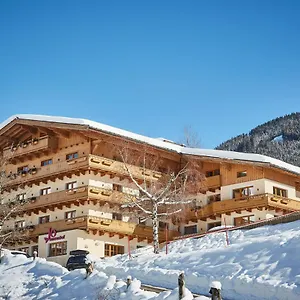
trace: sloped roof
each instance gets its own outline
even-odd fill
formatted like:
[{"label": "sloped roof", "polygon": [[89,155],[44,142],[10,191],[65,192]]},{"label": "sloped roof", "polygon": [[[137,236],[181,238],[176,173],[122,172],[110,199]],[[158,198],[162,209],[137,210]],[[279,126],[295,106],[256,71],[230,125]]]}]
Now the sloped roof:
[{"label": "sloped roof", "polygon": [[157,147],[183,154],[196,156],[222,159],[266,164],[290,172],[300,175],[300,167],[295,166],[273,158],[264,155],[248,153],[243,153],[230,151],[216,150],[197,148],[189,148],[184,146],[169,142],[165,139],[159,139],[148,137],[100,123],[86,119],[62,117],[41,115],[22,114],[12,116],[0,124],[0,131],[2,129],[13,121],[18,119],[66,124],[81,125],[87,126],[92,129],[127,138],[151,145]]}]

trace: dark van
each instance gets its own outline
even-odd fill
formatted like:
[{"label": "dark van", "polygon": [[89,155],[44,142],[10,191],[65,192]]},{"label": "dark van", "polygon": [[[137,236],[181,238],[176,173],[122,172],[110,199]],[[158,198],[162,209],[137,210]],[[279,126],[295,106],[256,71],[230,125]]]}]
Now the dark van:
[{"label": "dark van", "polygon": [[70,256],[67,262],[66,267],[69,271],[76,269],[82,269],[80,268],[88,269],[92,264],[91,260],[86,256],[89,254],[89,251],[85,250],[73,250],[71,251],[70,252]]}]

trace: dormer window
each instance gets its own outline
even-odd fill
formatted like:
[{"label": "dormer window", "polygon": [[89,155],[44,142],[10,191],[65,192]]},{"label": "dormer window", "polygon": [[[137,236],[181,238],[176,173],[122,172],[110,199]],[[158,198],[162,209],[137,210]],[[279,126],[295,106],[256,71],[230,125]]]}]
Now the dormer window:
[{"label": "dormer window", "polygon": [[246,177],[247,175],[247,171],[239,171],[241,172],[237,172],[237,178]]}]

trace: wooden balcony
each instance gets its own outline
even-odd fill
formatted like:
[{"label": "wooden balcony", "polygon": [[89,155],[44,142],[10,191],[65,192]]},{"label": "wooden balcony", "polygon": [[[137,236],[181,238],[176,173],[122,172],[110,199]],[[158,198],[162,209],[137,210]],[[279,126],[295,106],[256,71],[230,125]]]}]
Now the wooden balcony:
[{"label": "wooden balcony", "polygon": [[87,217],[85,216],[81,216],[83,217],[79,217],[69,220],[65,219],[46,223],[42,224],[35,225],[30,229],[28,229],[29,233],[29,237],[33,237],[48,233],[50,228],[54,229],[58,232],[62,231],[66,231],[74,229],[82,229],[86,230],[87,228]]},{"label": "wooden balcony", "polygon": [[[79,175],[80,173],[84,174],[88,170],[99,173],[104,176],[105,175],[124,177],[129,177],[127,172],[124,168],[124,164],[121,162],[94,155],[89,155],[67,161],[64,161],[37,168],[33,168],[21,174],[9,174],[8,179],[7,186],[12,187],[16,187],[22,185],[27,185],[38,184],[41,182],[46,182],[49,180],[55,181],[56,177],[61,179],[65,176],[70,176],[73,174]],[[161,173],[131,165],[128,165],[129,168],[136,179],[145,180],[156,180],[162,176]]]},{"label": "wooden balcony", "polygon": [[[81,229],[86,230],[94,234],[98,234],[102,235],[108,232],[111,236],[115,235],[119,235],[121,237],[128,236],[132,238],[138,238],[139,240],[143,240],[147,239],[151,243],[153,239],[152,232],[152,227],[133,223],[91,216],[83,216],[67,220],[60,220],[42,224],[35,225],[28,229],[28,238],[34,238],[40,235],[49,233],[50,228],[56,230],[58,233],[62,231],[66,231],[76,229]],[[160,242],[165,241],[165,230],[161,229],[160,228],[159,233]],[[170,240],[177,236],[179,236],[179,232],[175,231],[169,231],[169,238]]]},{"label": "wooden balcony", "polygon": [[58,138],[54,137],[45,136],[40,138],[30,140],[21,144],[15,145],[8,147],[4,148],[3,152],[3,156],[11,161],[11,163],[15,164],[20,161],[22,161],[28,159],[32,157],[39,157],[39,155],[44,154],[48,151],[52,151],[56,149],[57,147],[57,139]]},{"label": "wooden balcony", "polygon": [[[101,234],[102,233],[108,232],[111,234],[116,234],[133,237],[136,237],[141,240],[146,239],[152,242],[153,236],[152,227],[134,223],[108,219],[97,217],[88,217],[88,229],[96,232]],[[165,229],[159,229],[159,241],[161,242],[165,241]],[[172,240],[174,237],[179,235],[179,232],[175,231],[169,231],[168,234],[169,239]]]},{"label": "wooden balcony", "polygon": [[88,170],[88,156],[84,156],[70,161],[65,161],[52,164],[45,166],[41,166],[43,167],[29,169],[28,172],[23,172],[23,174],[9,174],[8,179],[7,186],[12,187],[23,185],[28,185],[37,184],[37,185],[41,182],[45,182],[46,184],[48,180],[55,181],[56,178],[61,178],[61,179],[65,176],[79,173]]},{"label": "wooden balcony", "polygon": [[70,207],[71,203],[79,206],[79,204],[83,204],[87,201],[91,201],[95,204],[100,202],[107,203],[111,205],[121,204],[126,201],[126,196],[121,192],[110,190],[92,186],[83,186],[70,190],[65,190],[57,192],[50,193],[46,195],[42,195],[37,197],[31,197],[25,205],[20,210],[19,214],[23,214],[25,213],[29,214],[32,212],[39,213],[39,211],[46,213],[46,210],[49,209],[53,211],[55,207],[61,209],[65,206]]},{"label": "wooden balcony", "polygon": [[[112,174],[117,174],[126,177],[128,177],[128,173],[124,166],[124,163],[122,162],[94,155],[90,155],[89,157],[90,167],[93,169],[97,169],[105,171]],[[155,171],[132,165],[128,165],[128,168],[134,177],[138,179],[145,180],[143,179],[150,180],[156,180],[162,176],[162,173]]]},{"label": "wooden balcony", "polygon": [[261,194],[235,199],[223,200],[209,204],[197,210],[195,214],[191,213],[189,218],[190,220],[203,219],[219,216],[222,214],[229,214],[233,212],[240,212],[243,210],[262,209],[260,208],[278,209],[284,211],[300,211],[300,201],[295,200],[281,197],[271,194]]},{"label": "wooden balcony", "polygon": [[213,189],[220,188],[221,184],[221,175],[215,175],[217,176],[206,177],[206,185],[208,189]]}]

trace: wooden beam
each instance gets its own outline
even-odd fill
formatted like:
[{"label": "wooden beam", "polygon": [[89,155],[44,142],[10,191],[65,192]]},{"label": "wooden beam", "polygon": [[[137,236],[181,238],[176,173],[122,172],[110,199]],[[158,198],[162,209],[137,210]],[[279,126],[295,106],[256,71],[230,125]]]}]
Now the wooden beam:
[{"label": "wooden beam", "polygon": [[50,129],[38,126],[36,126],[39,131],[44,133],[48,135],[49,136],[55,136],[55,133],[51,130]]},{"label": "wooden beam", "polygon": [[63,138],[67,138],[67,140],[70,136],[70,133],[68,131],[60,129],[52,128],[50,129],[59,136]]},{"label": "wooden beam", "polygon": [[22,127],[23,129],[31,134],[36,135],[38,133],[38,129],[34,127],[23,125],[21,125],[21,129]]}]

